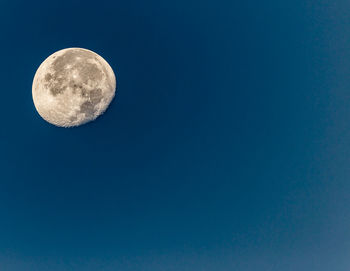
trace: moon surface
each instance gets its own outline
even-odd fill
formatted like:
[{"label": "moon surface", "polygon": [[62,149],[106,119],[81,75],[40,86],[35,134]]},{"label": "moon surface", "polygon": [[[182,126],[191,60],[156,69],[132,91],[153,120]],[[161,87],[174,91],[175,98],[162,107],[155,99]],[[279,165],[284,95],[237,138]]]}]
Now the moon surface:
[{"label": "moon surface", "polygon": [[32,95],[35,107],[41,117],[51,124],[62,127],[69,127],[78,126],[96,119],[99,116],[107,109],[115,94],[116,88],[116,80],[114,72],[108,63],[99,55],[89,50],[80,48],[68,48],[56,52],[49,56],[39,67],[34,77],[32,88]]}]

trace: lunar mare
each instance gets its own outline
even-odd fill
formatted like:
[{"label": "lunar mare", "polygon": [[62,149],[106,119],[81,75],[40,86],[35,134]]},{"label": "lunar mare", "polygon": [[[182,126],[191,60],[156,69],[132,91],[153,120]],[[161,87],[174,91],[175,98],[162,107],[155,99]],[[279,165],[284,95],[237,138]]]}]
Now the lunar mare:
[{"label": "lunar mare", "polygon": [[34,77],[32,88],[32,94],[35,107],[41,117],[50,123],[62,127],[69,127],[78,126],[96,119],[100,115],[107,109],[115,94],[116,86],[116,80],[114,72],[108,63],[99,55],[89,50],[80,48],[68,48],[56,52],[49,56],[39,67]]}]

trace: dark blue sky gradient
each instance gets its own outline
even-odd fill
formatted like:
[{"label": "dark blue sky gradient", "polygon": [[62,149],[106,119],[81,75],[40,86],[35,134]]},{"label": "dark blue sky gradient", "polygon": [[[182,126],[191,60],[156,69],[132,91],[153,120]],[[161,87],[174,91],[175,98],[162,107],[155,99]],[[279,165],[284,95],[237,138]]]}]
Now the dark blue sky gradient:
[{"label": "dark blue sky gradient", "polygon": [[[342,0],[244,1],[226,0],[128,1],[38,1],[2,0],[0,4],[1,65],[0,192],[0,270],[9,271],[139,271],[182,271],[319,270],[348,271],[350,243],[350,93],[350,54],[349,1]],[[82,47],[95,51],[108,61],[117,74],[118,94],[105,114],[92,123],[73,129],[57,128],[43,121],[36,112],[31,97],[32,79],[40,63],[53,52],[68,47]]]}]

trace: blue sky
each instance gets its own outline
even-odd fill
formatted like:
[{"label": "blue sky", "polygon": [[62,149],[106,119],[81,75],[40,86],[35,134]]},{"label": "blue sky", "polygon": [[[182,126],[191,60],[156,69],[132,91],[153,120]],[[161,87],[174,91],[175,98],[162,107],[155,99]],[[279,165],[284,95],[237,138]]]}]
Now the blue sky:
[{"label": "blue sky", "polygon": [[[239,270],[349,270],[350,228],[349,204],[350,122],[349,91],[350,57],[349,2],[340,0],[282,1],[183,0],[175,1],[35,1],[3,0],[0,5],[1,63],[2,95],[0,141],[0,270],[11,271],[108,270],[134,271]],[[95,51],[109,62],[117,76],[117,94],[107,112],[94,122],[74,129],[58,128],[43,121],[36,112],[31,97],[31,85],[36,69],[47,56],[56,51],[68,47],[82,47]]]}]

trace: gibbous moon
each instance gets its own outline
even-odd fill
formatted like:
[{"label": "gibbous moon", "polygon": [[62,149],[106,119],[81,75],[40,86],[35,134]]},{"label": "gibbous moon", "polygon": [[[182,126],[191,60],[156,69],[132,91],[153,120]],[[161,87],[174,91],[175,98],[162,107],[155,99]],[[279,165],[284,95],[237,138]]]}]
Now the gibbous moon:
[{"label": "gibbous moon", "polygon": [[115,94],[116,86],[116,80],[114,72],[108,63],[99,55],[89,50],[80,48],[70,48],[58,51],[49,56],[39,67],[34,77],[32,88],[32,94],[35,107],[41,117],[50,123],[62,127],[69,127],[78,126],[96,119],[100,115],[107,109]]}]

